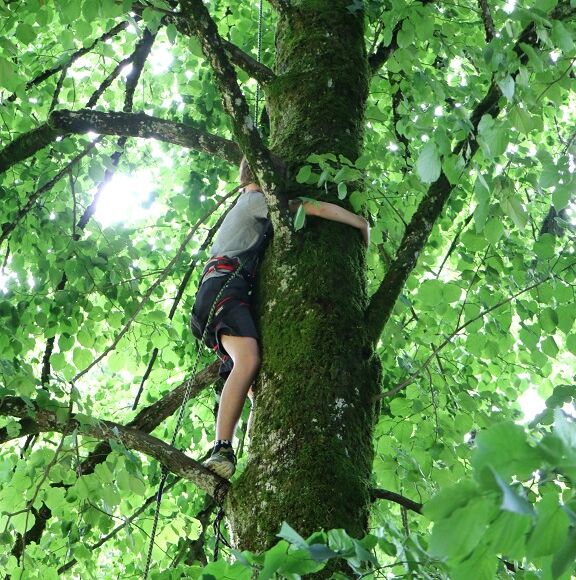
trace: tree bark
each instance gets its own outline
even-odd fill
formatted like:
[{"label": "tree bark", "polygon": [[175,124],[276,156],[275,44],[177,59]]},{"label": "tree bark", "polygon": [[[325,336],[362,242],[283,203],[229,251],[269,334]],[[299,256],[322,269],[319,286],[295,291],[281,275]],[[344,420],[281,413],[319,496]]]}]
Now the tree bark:
[{"label": "tree bark", "polygon": [[[246,469],[229,493],[227,511],[236,545],[243,549],[262,550],[274,543],[283,519],[305,536],[318,529],[344,528],[356,537],[366,533],[370,498],[369,483],[373,456],[372,433],[377,411],[373,398],[380,386],[380,368],[372,352],[362,321],[367,303],[364,252],[360,232],[343,225],[309,218],[303,231],[293,235],[290,245],[277,238],[266,254],[256,301],[260,308],[263,362],[256,389],[256,403],[249,460]],[[267,86],[272,151],[296,168],[312,153],[331,152],[355,160],[361,151],[364,107],[368,92],[369,70],[364,42],[363,13],[350,13],[348,0],[305,0],[292,3],[288,13],[281,13],[277,29],[276,78]],[[314,185],[288,194],[316,196],[318,190]],[[332,193],[328,201],[337,201]]]}]

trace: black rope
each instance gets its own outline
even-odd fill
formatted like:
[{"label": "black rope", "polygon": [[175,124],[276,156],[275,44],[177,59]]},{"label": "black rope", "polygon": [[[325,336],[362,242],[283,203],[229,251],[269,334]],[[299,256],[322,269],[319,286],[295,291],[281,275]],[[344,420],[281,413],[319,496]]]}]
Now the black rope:
[{"label": "black rope", "polygon": [[213,523],[213,527],[215,538],[215,542],[213,558],[214,561],[217,561],[219,556],[219,550],[220,542],[228,548],[231,548],[231,546],[222,532],[221,527],[222,521],[225,514],[223,506],[219,504],[218,510]]},{"label": "black rope", "polygon": [[[166,467],[162,466],[160,483],[158,489],[156,500],[156,505],[153,524],[151,532],[149,545],[143,579],[147,580],[149,574],[152,557],[152,553],[159,519],[161,501],[164,489],[169,473]],[[213,301],[203,333],[200,342],[204,342],[211,321],[214,315],[216,305],[224,292],[230,283],[242,270],[243,264],[241,260],[236,268],[222,287]],[[187,383],[183,399],[181,404],[176,426],[174,430],[170,445],[174,446],[180,429],[184,419],[185,408],[190,396],[193,379],[190,379]],[[195,377],[199,360],[200,348],[199,343],[196,351],[196,355],[192,369],[191,376]]]}]

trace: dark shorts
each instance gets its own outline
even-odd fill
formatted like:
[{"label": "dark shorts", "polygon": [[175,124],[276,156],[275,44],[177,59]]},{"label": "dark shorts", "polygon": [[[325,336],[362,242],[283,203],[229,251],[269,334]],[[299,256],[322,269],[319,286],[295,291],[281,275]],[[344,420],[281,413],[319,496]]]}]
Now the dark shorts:
[{"label": "dark shorts", "polygon": [[[201,340],[204,334],[204,343],[215,351],[221,360],[220,375],[225,379],[232,370],[233,363],[220,342],[220,335],[226,335],[259,338],[251,308],[251,286],[242,275],[236,275],[229,281],[219,298],[218,294],[230,278],[230,274],[210,278],[202,283],[197,293],[191,319],[192,332],[197,339]],[[216,298],[217,300],[213,318],[205,333],[204,332],[210,311]]]}]

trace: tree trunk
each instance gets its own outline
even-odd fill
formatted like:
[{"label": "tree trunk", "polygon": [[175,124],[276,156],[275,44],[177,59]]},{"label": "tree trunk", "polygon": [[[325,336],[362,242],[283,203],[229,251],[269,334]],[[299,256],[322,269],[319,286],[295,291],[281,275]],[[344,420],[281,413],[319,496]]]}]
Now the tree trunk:
[{"label": "tree trunk", "polygon": [[[373,455],[372,436],[377,407],[372,399],[380,387],[380,367],[365,335],[364,314],[367,303],[364,252],[360,232],[347,226],[308,217],[305,229],[295,234],[289,247],[272,242],[262,267],[257,302],[260,309],[263,362],[256,389],[256,407],[248,465],[228,496],[228,512],[236,545],[243,549],[262,550],[274,543],[283,519],[304,536],[318,529],[344,528],[354,536],[362,536],[368,527],[369,487]],[[363,115],[368,89],[369,75],[364,40],[363,13],[349,11],[350,0],[307,0],[293,3],[296,9],[278,23],[276,46],[276,78],[267,93],[271,126],[271,146],[275,153],[296,167],[304,162],[309,154],[331,152],[355,160],[361,151]],[[317,196],[317,188],[313,187],[289,194]]]}]

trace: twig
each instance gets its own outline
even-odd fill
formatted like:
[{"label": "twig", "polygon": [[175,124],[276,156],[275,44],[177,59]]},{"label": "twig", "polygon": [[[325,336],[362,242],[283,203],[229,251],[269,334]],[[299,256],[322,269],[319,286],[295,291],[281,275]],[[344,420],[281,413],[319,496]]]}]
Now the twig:
[{"label": "twig", "polygon": [[[95,40],[92,44],[73,53],[67,61],[49,69],[48,69],[33,79],[26,84],[26,91],[32,87],[40,84],[51,76],[59,72],[68,67],[79,58],[88,53],[99,43],[110,39],[129,26],[129,21],[125,21],[118,24]],[[12,102],[17,98],[17,94],[12,94],[7,100]]]},{"label": "twig", "polygon": [[[493,306],[484,310],[463,324],[459,325],[443,342],[439,344],[425,360],[417,371],[409,375],[407,379],[390,389],[374,398],[376,400],[395,395],[404,388],[413,383],[423,370],[425,370],[436,355],[446,346],[450,343],[452,339],[468,326],[493,311],[510,302],[519,296],[539,286],[557,275],[551,273],[539,281],[532,284],[517,292]],[[576,266],[575,261],[558,272],[558,274],[566,270]]]},{"label": "twig", "polygon": [[49,113],[53,111],[56,106],[57,106],[59,97],[67,72],[67,67],[64,67],[61,72],[59,79],[58,79],[54,94],[49,109]]},{"label": "twig", "polygon": [[391,501],[400,505],[407,509],[420,514],[422,511],[422,504],[414,501],[400,494],[387,490],[374,488],[370,490],[370,496],[373,501],[380,499]]},{"label": "twig", "polygon": [[[145,500],[145,502],[130,516],[124,519],[124,522],[116,527],[108,533],[103,536],[95,543],[88,546],[89,551],[93,551],[97,549],[110,539],[117,535],[123,529],[128,526],[150,506],[156,501],[156,493]],[[58,568],[58,574],[62,574],[73,567],[77,563],[77,559],[75,557]],[[166,492],[173,488],[180,480],[180,478],[176,478],[164,487],[164,492]]]},{"label": "twig", "polygon": [[61,179],[70,172],[71,168],[84,158],[103,138],[99,137],[92,142],[81,152],[71,160],[69,164],[59,172],[48,182],[31,195],[27,202],[18,212],[12,222],[5,223],[2,227],[2,231],[0,234],[0,246],[15,228],[18,223],[22,220],[31,209],[42,194],[48,191]]}]

